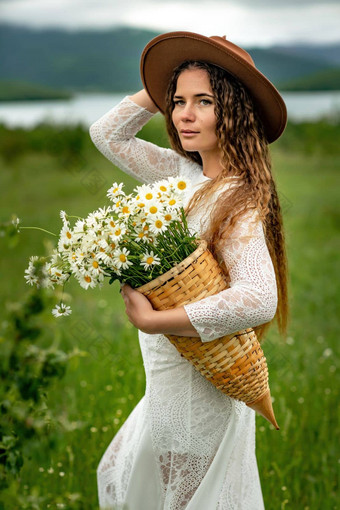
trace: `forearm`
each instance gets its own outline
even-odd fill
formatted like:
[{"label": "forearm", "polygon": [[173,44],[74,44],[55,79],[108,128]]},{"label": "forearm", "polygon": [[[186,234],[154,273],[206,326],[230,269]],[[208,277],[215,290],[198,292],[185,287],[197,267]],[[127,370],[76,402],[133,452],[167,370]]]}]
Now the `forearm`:
[{"label": "forearm", "polygon": [[146,89],[143,89],[131,96],[128,96],[131,101],[132,101],[136,104],[146,109],[150,112],[153,113],[157,113],[158,109],[153,102],[145,90]]},{"label": "forearm", "polygon": [[150,334],[169,334],[181,336],[199,337],[199,335],[191,323],[183,307],[161,311],[153,311],[147,319],[145,327],[142,330]]}]

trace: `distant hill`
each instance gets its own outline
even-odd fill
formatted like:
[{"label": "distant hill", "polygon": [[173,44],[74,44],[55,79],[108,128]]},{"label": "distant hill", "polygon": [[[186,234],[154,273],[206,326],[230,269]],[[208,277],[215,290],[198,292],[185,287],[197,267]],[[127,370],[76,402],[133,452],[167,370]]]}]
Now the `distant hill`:
[{"label": "distant hill", "polygon": [[274,49],[253,48],[249,48],[248,51],[252,57],[258,69],[262,72],[277,86],[280,82],[298,78],[302,76],[323,70],[324,70],[334,66],[323,59],[312,59],[308,57],[304,57],[297,55],[287,55],[285,52]]},{"label": "distant hill", "polygon": [[[8,24],[0,24],[0,81],[11,80],[22,81],[63,91],[76,92],[126,92],[138,90],[142,86],[139,74],[139,60],[143,49],[149,40],[159,34],[158,32],[122,27],[103,31],[93,30],[72,31],[57,29],[34,29]],[[307,46],[295,48],[281,46],[273,48],[248,48],[249,52],[252,56],[257,67],[277,86],[281,83],[298,79],[333,68],[335,51],[332,46],[326,47],[330,57],[325,59],[324,47],[314,47],[310,52]]]},{"label": "distant hill", "polygon": [[280,90],[287,91],[307,91],[340,90],[340,67],[337,67],[318,72],[313,74],[290,81],[286,82],[280,84]]},{"label": "distant hill", "polygon": [[340,66],[340,42],[332,44],[324,44],[320,45],[312,44],[307,45],[305,44],[300,44],[284,46],[278,45],[273,46],[272,49],[290,56],[297,56],[310,59],[317,59],[325,61],[333,66]]},{"label": "distant hill", "polygon": [[37,30],[9,25],[0,25],[0,80],[20,80],[73,91],[131,91],[142,87],[139,75],[139,58],[144,47],[150,39],[158,34],[154,32],[127,28],[120,28],[103,31],[92,31],[88,30],[70,31],[51,29]]},{"label": "distant hill", "polygon": [[22,100],[31,101],[44,99],[45,100],[68,99],[72,96],[69,92],[56,90],[49,87],[39,85],[20,81],[0,81],[0,101],[15,101]]}]

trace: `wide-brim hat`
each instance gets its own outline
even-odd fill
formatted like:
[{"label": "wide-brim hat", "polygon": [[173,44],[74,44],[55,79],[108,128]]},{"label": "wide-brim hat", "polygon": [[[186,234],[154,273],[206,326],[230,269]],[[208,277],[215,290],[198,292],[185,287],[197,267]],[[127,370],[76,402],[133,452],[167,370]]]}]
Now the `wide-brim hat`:
[{"label": "wide-brim hat", "polygon": [[256,67],[250,55],[243,49],[229,41],[224,37],[215,36],[209,37],[189,32],[170,32],[156,37],[147,44],[142,53],[140,66],[142,82],[147,92],[160,111],[164,114],[166,91],[174,69],[183,62],[187,60],[197,60],[214,64],[224,69],[239,80],[248,90],[255,104],[262,121],[268,143],[275,141],[284,131],[287,121],[287,111],[284,101],[276,88]]}]

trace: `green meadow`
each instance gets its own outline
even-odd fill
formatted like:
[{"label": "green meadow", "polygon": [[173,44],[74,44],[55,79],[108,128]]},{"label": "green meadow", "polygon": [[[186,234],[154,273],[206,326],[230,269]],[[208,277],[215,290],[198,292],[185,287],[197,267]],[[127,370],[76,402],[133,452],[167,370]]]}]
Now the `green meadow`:
[{"label": "green meadow", "polygon": [[[280,430],[276,431],[261,416],[257,416],[257,457],[266,510],[332,510],[338,508],[339,437],[339,365],[338,346],[340,333],[338,281],[339,277],[340,175],[339,122],[322,122],[312,124],[289,124],[284,136],[271,147],[274,170],[284,215],[289,265],[290,320],[287,339],[280,338],[274,326],[267,334],[262,346],[268,362],[273,403]],[[0,496],[0,509],[97,509],[96,469],[101,457],[111,440],[144,394],[145,379],[137,332],[127,320],[118,284],[106,285],[100,290],[83,290],[72,281],[65,289],[65,298],[73,311],[69,317],[54,319],[49,311],[54,305],[53,296],[45,291],[46,307],[38,318],[42,333],[35,341],[42,346],[54,345],[66,352],[78,347],[80,354],[69,360],[64,377],[56,377],[46,391],[46,405],[52,417],[47,431],[24,444],[24,465],[18,477],[13,477]],[[137,182],[114,166],[97,151],[84,128],[41,125],[31,130],[0,128],[0,161],[1,221],[8,221],[14,213],[20,218],[22,226],[37,226],[58,233],[61,226],[59,211],[81,216],[107,203],[106,191],[114,181],[124,181],[129,192]],[[10,311],[17,309],[30,291],[23,277],[30,255],[44,255],[54,242],[53,236],[35,230],[22,230],[17,238],[0,237],[1,261],[1,342],[6,337]],[[167,144],[162,121],[157,115],[140,135],[161,145]]]}]

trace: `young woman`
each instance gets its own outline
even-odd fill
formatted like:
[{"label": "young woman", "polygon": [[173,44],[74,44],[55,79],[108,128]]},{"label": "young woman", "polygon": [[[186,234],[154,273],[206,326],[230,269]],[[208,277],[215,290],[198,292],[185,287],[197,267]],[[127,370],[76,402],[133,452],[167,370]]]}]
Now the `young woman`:
[{"label": "young woman", "polygon": [[[224,39],[185,32],[175,32],[154,38],[144,50],[141,63],[142,77],[145,89],[125,99],[91,126],[90,134],[98,149],[117,166],[140,181],[148,183],[170,176],[183,175],[191,180],[185,203],[189,227],[207,241],[210,249],[229,275],[230,288],[215,295],[173,310],[155,311],[145,297],[127,285],[121,288],[128,318],[139,330],[139,339],[146,372],[146,393],[105,451],[97,470],[100,508],[136,510],[259,510],[264,508],[255,453],[255,412],[244,404],[221,393],[186,361],[164,335],[196,336],[207,342],[245,328],[255,328],[260,337],[265,327],[275,316],[282,332],[285,328],[287,313],[286,266],[284,240],[279,202],[271,171],[267,144],[278,138],[285,128],[286,112],[284,102],[275,88],[256,68],[248,53]],[[164,149],[134,137],[144,124],[159,110],[165,114],[168,132],[173,149]]]}]

